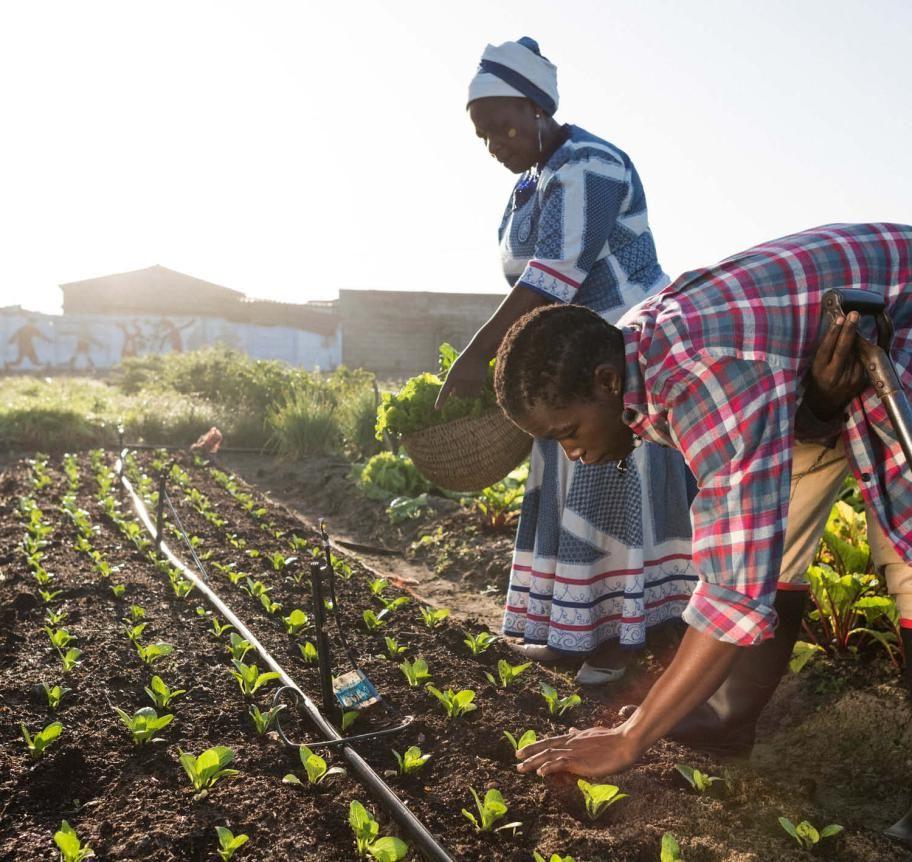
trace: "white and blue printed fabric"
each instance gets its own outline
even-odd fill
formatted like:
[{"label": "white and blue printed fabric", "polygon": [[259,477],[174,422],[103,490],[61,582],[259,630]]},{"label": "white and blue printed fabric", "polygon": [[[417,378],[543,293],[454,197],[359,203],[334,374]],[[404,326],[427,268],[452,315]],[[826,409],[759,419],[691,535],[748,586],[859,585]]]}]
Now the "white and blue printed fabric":
[{"label": "white and blue printed fabric", "polygon": [[[556,441],[535,440],[517,534],[503,625],[503,633],[569,653],[587,654],[614,637],[631,649],[644,645],[648,627],[680,617],[699,578],[691,563],[690,501],[695,491],[692,478],[677,451],[643,443],[627,461],[628,469],[622,472],[614,464],[590,465],[569,461]],[[499,231],[505,275],[511,285],[520,284],[556,300],[588,306],[613,323],[632,306],[669,282],[659,265],[649,225],[643,188],[632,162],[621,150],[573,125],[567,138],[537,174],[523,174],[514,189]]]}]

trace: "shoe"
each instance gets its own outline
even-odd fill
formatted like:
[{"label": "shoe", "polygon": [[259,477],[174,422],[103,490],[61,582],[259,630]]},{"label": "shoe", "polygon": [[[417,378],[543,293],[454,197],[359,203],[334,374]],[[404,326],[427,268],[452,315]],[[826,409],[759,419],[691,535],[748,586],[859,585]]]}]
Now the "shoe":
[{"label": "shoe", "polygon": [[[908,847],[912,847],[912,809],[911,807],[904,817],[885,831],[886,835],[903,843]],[[912,691],[912,629],[902,627],[900,631],[906,658],[904,672],[910,691]]]},{"label": "shoe", "polygon": [[575,675],[575,680],[578,684],[591,686],[607,684],[617,682],[623,678],[626,672],[626,667],[614,668],[607,667],[603,668],[591,665],[585,661]]},{"label": "shoe", "polygon": [[555,662],[563,658],[560,653],[546,645],[542,644],[514,643],[507,643],[511,649],[521,655],[528,660],[542,663]]},{"label": "shoe", "polygon": [[[762,711],[773,695],[786,668],[801,627],[807,594],[803,591],[779,591],[774,604],[780,621],[773,638],[756,646],[744,649],[724,682],[710,698],[687,715],[667,734],[667,738],[722,757],[748,753],[753,748],[757,722]],[[637,707],[624,706],[618,714],[626,720]]]}]

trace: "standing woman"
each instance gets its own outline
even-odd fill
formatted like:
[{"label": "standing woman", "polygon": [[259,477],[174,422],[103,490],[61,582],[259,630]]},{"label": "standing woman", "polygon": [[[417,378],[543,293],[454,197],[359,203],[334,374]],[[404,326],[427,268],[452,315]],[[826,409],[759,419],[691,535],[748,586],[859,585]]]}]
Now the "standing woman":
[{"label": "standing woman", "polygon": [[[469,88],[468,113],[490,155],[519,177],[508,202],[499,231],[504,270],[511,292],[454,363],[441,391],[438,406],[450,395],[475,395],[481,390],[488,365],[510,325],[528,310],[552,302],[583,304],[612,323],[633,305],[669,282],[657,261],[642,184],[630,159],[620,149],[576,126],[559,124],[554,118],[558,104],[556,67],[542,55],[536,42],[526,37],[497,46],[488,45]],[[621,679],[632,649],[644,646],[647,628],[681,616],[697,578],[691,563],[690,476],[677,453],[647,443],[622,463],[587,464],[587,452],[578,451],[565,458],[558,439],[535,439],[518,529],[503,624],[503,633],[523,639],[520,649],[530,658],[545,662],[569,655],[586,659],[576,677],[581,684],[599,684]]]}]

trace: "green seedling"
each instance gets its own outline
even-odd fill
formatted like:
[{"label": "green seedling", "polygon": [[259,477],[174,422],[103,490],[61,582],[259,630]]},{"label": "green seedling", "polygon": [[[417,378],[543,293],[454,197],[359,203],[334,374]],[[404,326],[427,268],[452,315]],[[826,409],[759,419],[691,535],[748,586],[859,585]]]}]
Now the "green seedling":
[{"label": "green seedling", "polygon": [[405,750],[404,754],[400,755],[397,751],[391,750],[397,762],[399,774],[408,775],[416,772],[423,767],[431,755],[422,753],[420,748],[416,746],[411,746]]},{"label": "green seedling", "polygon": [[342,732],[347,731],[354,723],[358,718],[360,714],[358,710],[347,710],[349,711],[344,711],[341,717],[340,726]]},{"label": "green seedling", "polygon": [[426,661],[421,657],[417,657],[414,662],[403,661],[398,666],[406,677],[411,687],[416,687],[427,680],[431,679],[431,675]]},{"label": "green seedling", "polygon": [[61,655],[62,667],[64,673],[68,673],[81,663],[80,659],[82,652],[78,648],[72,647],[66,653]]},{"label": "green seedling", "polygon": [[405,596],[400,596],[393,599],[386,599],[382,597],[378,597],[380,601],[383,605],[386,612],[391,613],[411,602],[409,598]]},{"label": "green seedling", "polygon": [[389,585],[389,583],[385,578],[380,577],[368,582],[369,589],[371,594],[379,598]]},{"label": "green seedling", "polygon": [[242,661],[248,651],[253,648],[251,643],[233,631],[229,637],[229,644],[228,649],[233,660]]},{"label": "green seedling", "polygon": [[310,623],[309,615],[300,609],[294,609],[289,615],[282,618],[286,631],[290,635],[296,635]]},{"label": "green seedling", "polygon": [[318,662],[318,651],[312,642],[307,641],[302,644],[299,644],[299,649],[305,662],[310,664]]},{"label": "green seedling", "polygon": [[186,693],[186,690],[178,689],[171,690],[160,676],[153,675],[149,686],[144,689],[147,694],[156,706],[161,709],[167,708],[171,701]]},{"label": "green seedling", "polygon": [[285,708],[285,704],[280,704],[262,713],[256,705],[250,705],[249,712],[258,735],[264,735],[275,722],[280,711]]},{"label": "green seedling", "polygon": [[60,828],[54,835],[54,841],[60,852],[60,862],[82,862],[86,859],[96,857],[90,845],[83,845],[77,834],[67,821],[63,820]]},{"label": "green seedling", "polygon": [[430,684],[425,687],[442,705],[449,720],[457,718],[468,712],[476,710],[478,706],[473,702],[476,694],[473,690],[464,689],[455,694],[452,689],[442,692]]},{"label": "green seedling", "polygon": [[259,599],[263,595],[267,595],[272,589],[272,587],[268,586],[259,580],[254,580],[247,576],[246,584],[243,588],[252,598]]},{"label": "green seedling", "polygon": [[563,716],[565,712],[580,705],[582,701],[579,695],[574,693],[563,698],[560,698],[556,690],[548,684],[541,682],[540,687],[541,693],[547,704],[549,713],[553,715]]},{"label": "green seedling", "polygon": [[53,580],[55,576],[39,566],[34,569],[33,575],[37,584],[42,587],[46,586]]},{"label": "green seedling", "polygon": [[297,561],[297,556],[292,556],[286,557],[278,551],[271,554],[268,558],[275,572],[279,573],[283,572],[295,562]]},{"label": "green seedling", "polygon": [[173,652],[173,645],[163,642],[155,642],[144,646],[137,642],[135,645],[140,658],[146,665],[150,667],[157,661],[169,655]]},{"label": "green seedling", "polygon": [[489,832],[510,829],[514,830],[522,824],[517,821],[494,828],[494,824],[507,815],[508,808],[499,790],[495,789],[488,789],[482,802],[476,791],[470,787],[470,791],[474,799],[479,817],[463,807],[462,813],[475,827],[477,831]]},{"label": "green seedling", "polygon": [[491,684],[496,685],[499,679],[500,685],[505,688],[512,684],[520,674],[531,666],[532,662],[515,665],[510,665],[507,661],[500,659],[497,664],[498,677],[496,680],[492,673],[485,671],[484,674]]},{"label": "green seedling", "polygon": [[443,608],[439,609],[435,609],[428,607],[422,607],[420,610],[422,618],[427,628],[432,629],[439,627],[446,619],[450,614],[449,609]]},{"label": "green seedling", "polygon": [[231,630],[234,627],[229,623],[221,624],[217,617],[213,616],[210,621],[211,632],[215,637],[220,639],[223,634]]},{"label": "green seedling", "polygon": [[39,587],[39,594],[44,604],[49,604],[62,594],[62,590],[49,591]]},{"label": "green seedling", "polygon": [[779,817],[778,821],[781,827],[804,849],[811,849],[824,839],[835,835],[843,831],[844,827],[837,824],[831,824],[818,831],[809,821],[802,821],[796,825],[786,817]]},{"label": "green seedling", "polygon": [[147,625],[146,621],[132,625],[126,625],[125,632],[129,640],[135,644],[139,641]]},{"label": "green seedling", "polygon": [[706,774],[699,770],[684,764],[676,764],[675,768],[681,774],[694,790],[701,794],[709,792],[714,784],[718,782],[724,782],[724,779]]},{"label": "green seedling", "polygon": [[253,697],[258,690],[269,682],[279,678],[279,673],[271,671],[261,673],[258,667],[255,663],[246,664],[235,659],[231,661],[235,669],[229,671],[236,679],[243,695],[248,698]]},{"label": "green seedling", "polygon": [[188,596],[195,586],[192,581],[177,577],[172,579],[171,580],[171,586],[176,597],[182,599]]},{"label": "green seedling", "polygon": [[386,609],[381,610],[379,614],[375,614],[373,610],[368,609],[363,612],[362,617],[366,626],[369,631],[373,632],[386,625],[386,621],[384,618],[387,613]]},{"label": "green seedling", "polygon": [[66,610],[62,609],[58,611],[49,608],[45,616],[45,622],[48,627],[56,627],[63,623],[68,615]]},{"label": "green seedling", "polygon": [[128,610],[129,618],[132,622],[136,623],[145,618],[146,614],[145,609],[141,606],[134,604],[132,604]]},{"label": "green seedling", "polygon": [[143,707],[136,711],[132,716],[118,707],[113,707],[123,723],[131,733],[134,744],[141,745],[152,741],[155,734],[173,721],[173,714],[159,716],[153,707]]},{"label": "green seedling", "polygon": [[59,737],[62,731],[63,727],[60,722],[55,721],[44,728],[33,736],[29,734],[29,732],[24,722],[20,722],[21,733],[31,755],[36,759],[42,757],[47,747]]},{"label": "green seedling", "polygon": [[180,762],[200,798],[219,780],[238,774],[238,770],[228,767],[234,760],[234,753],[230,748],[223,746],[216,746],[203,751],[200,755],[196,756],[179,749]]},{"label": "green seedling", "polygon": [[242,846],[249,840],[249,836],[245,834],[234,835],[227,827],[215,826],[219,843],[218,855],[222,862],[229,862],[234,856],[238,849]]},{"label": "green seedling", "polygon": [[111,586],[111,590],[115,598],[122,598],[125,593],[126,587],[124,584],[116,584]]},{"label": "green seedling", "polygon": [[537,736],[535,731],[530,729],[520,733],[518,738],[508,731],[504,731],[502,735],[506,738],[511,745],[514,751],[518,750],[537,741]]},{"label": "green seedling", "polygon": [[388,654],[391,659],[395,659],[405,653],[407,646],[405,645],[400,645],[393,637],[386,636],[384,640]]},{"label": "green seedling", "polygon": [[[299,749],[299,756],[304,767],[310,785],[320,785],[329,777],[336,774],[344,774],[345,770],[340,767],[333,767],[329,768],[325,760],[303,744]],[[300,785],[302,782],[292,772],[283,777],[283,783]]]},{"label": "green seedling", "polygon": [[379,825],[376,821],[360,802],[353,800],[350,804],[349,822],[355,838],[358,855],[362,857],[371,856],[377,862],[399,862],[408,852],[408,846],[397,837],[379,837]]},{"label": "green seedling", "polygon": [[283,606],[282,603],[273,601],[267,594],[262,594],[259,599],[262,606],[266,611],[268,613],[272,615],[280,612]]},{"label": "green seedling", "polygon": [[664,833],[662,840],[660,862],[685,862],[681,854],[680,847],[675,837],[670,833]]},{"label": "green seedling", "polygon": [[463,642],[467,645],[474,656],[477,656],[486,651],[492,644],[498,640],[496,636],[486,631],[482,631],[475,635],[465,632],[466,637]]},{"label": "green seedling", "polygon": [[563,856],[557,853],[553,853],[547,861],[538,851],[533,851],[533,862],[576,862],[572,856]]},{"label": "green seedling", "polygon": [[55,712],[59,709],[62,698],[72,690],[68,687],[60,685],[56,685],[49,687],[43,682],[42,687],[45,693],[48,703],[48,707]]},{"label": "green seedling", "polygon": [[610,784],[592,784],[580,778],[577,783],[584,799],[586,810],[591,820],[595,820],[611,805],[628,796],[628,794],[620,793],[618,787]]},{"label": "green seedling", "polygon": [[64,628],[54,629],[46,626],[44,629],[48,636],[53,646],[62,654],[69,644],[75,641],[76,637],[72,635]]}]

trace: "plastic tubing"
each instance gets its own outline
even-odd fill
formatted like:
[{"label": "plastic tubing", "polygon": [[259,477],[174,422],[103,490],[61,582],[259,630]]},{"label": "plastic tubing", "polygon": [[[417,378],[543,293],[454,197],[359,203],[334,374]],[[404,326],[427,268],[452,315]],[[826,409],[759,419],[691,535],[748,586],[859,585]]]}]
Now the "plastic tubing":
[{"label": "plastic tubing", "polygon": [[[295,691],[300,699],[298,708],[305,713],[319,733],[329,740],[344,740],[335,728],[320,712],[318,708],[221,598],[162,541],[158,549],[181,574],[185,578],[191,581],[200,593],[253,647],[270,669],[278,674],[283,685]],[[370,766],[353,748],[343,743],[339,749],[360,782],[402,827],[415,846],[431,862],[455,862],[455,860]],[[152,538],[157,539],[155,525],[145,505],[123,473],[122,464],[128,450],[124,450],[114,468],[130,498],[135,511]]]}]

